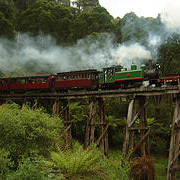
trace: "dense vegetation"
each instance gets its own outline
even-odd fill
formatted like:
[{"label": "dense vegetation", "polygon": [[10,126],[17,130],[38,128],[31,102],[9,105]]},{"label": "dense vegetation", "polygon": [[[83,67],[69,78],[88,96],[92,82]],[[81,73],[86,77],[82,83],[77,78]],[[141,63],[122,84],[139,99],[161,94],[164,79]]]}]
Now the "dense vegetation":
[{"label": "dense vegetation", "polygon": [[[180,34],[167,31],[165,26],[161,21],[160,15],[156,18],[151,18],[139,17],[133,12],[127,14],[122,18],[113,18],[105,8],[100,6],[98,0],[74,0],[72,7],[69,0],[0,0],[0,38],[4,39],[15,40],[19,34],[24,33],[33,38],[39,34],[50,35],[55,39],[57,44],[67,48],[75,44],[81,39],[91,38],[94,39],[101,39],[101,34],[108,33],[114,36],[113,44],[115,47],[121,44],[139,43],[145,47],[152,53],[152,57],[156,59],[161,65],[162,74],[180,73]],[[51,117],[41,109],[33,111],[27,106],[21,108],[14,104],[0,106],[0,178],[5,179],[29,179],[29,177],[36,179],[57,179],[83,177],[87,173],[91,179],[96,176],[103,179],[110,178],[128,179],[128,168],[120,168],[121,156],[117,153],[112,153],[109,160],[102,156],[97,149],[90,150],[83,150],[81,146],[75,143],[73,150],[65,153],[60,150],[62,140],[58,137],[63,128],[62,120],[56,117]],[[173,103],[170,98],[161,97],[160,99],[151,98],[148,107],[148,120],[151,130],[151,151],[155,154],[167,155],[169,146],[170,126],[173,115]],[[122,148],[124,136],[128,103],[125,99],[116,99],[107,99],[106,106],[108,112],[106,115],[110,125],[109,132],[110,148]],[[87,101],[72,103],[70,108],[73,125],[72,134],[80,142],[84,141],[85,124],[88,114],[88,110]],[[104,40],[99,44],[99,48],[103,48]],[[35,66],[33,61],[27,68]],[[167,162],[162,162],[164,169]],[[85,169],[82,168],[82,163],[88,163],[83,165]],[[158,37],[162,38],[158,42]],[[88,161],[84,161],[87,157]]]},{"label": "dense vegetation", "polygon": [[73,179],[82,179],[80,178],[92,179],[96,178],[101,179],[113,179],[117,177],[124,179],[128,179],[128,166],[121,169],[121,156],[119,156],[112,154],[110,159],[107,159],[95,146],[89,147],[85,151],[80,143],[74,142],[73,149],[64,151],[63,148],[63,141],[60,135],[63,129],[63,124],[61,119],[57,117],[52,117],[42,109],[31,110],[27,105],[20,108],[17,104],[5,104],[0,107],[0,158],[0,179],[23,179],[66,179],[64,178]]}]

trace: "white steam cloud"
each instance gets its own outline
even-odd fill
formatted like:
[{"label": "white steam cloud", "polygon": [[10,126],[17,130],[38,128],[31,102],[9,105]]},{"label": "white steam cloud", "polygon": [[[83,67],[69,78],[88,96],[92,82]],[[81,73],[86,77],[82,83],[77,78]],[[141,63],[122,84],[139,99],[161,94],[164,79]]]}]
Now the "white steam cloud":
[{"label": "white steam cloud", "polygon": [[119,45],[119,47],[115,49],[114,49],[110,52],[112,53],[114,58],[116,62],[120,64],[124,64],[128,66],[133,62],[139,64],[143,63],[141,62],[143,61],[138,61],[139,59],[143,60],[141,59],[150,59],[151,57],[151,53],[147,50],[146,49],[146,48],[137,43],[129,45]]},{"label": "white steam cloud", "polygon": [[142,60],[150,58],[150,52],[143,47],[139,44],[123,45],[119,45],[118,47],[114,47],[113,43],[113,39],[112,35],[105,34],[96,39],[94,38],[90,38],[79,40],[77,44],[69,47],[58,46],[53,38],[49,36],[45,36],[41,35],[37,37],[33,38],[27,35],[23,34],[18,36],[17,41],[12,42],[4,39],[0,39],[0,71],[5,74],[13,73],[21,75],[23,74],[38,73],[55,73],[76,70],[93,69],[91,68],[100,69],[109,66],[119,64],[123,65],[128,66],[133,62],[131,61],[141,64]]},{"label": "white steam cloud", "polygon": [[180,1],[178,0],[164,0],[162,3],[163,11],[162,9],[161,15],[162,21],[166,24],[167,28],[172,29],[170,30],[175,30],[179,31],[180,29]]}]

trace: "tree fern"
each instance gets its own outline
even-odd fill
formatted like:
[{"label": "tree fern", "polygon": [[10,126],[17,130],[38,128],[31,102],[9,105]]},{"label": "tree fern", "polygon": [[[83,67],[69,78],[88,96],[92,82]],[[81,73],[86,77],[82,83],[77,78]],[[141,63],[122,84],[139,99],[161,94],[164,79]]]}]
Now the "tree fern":
[{"label": "tree fern", "polygon": [[88,149],[84,150],[83,150],[82,146],[79,146],[79,147],[72,151],[66,151],[52,152],[51,155],[52,159],[55,163],[56,165],[65,176],[77,176],[84,177],[88,175],[89,176],[97,176],[100,178],[105,176],[107,180],[107,175],[103,170],[102,162],[103,162],[102,153],[101,155],[100,151],[96,150],[95,147],[89,147]]},{"label": "tree fern", "polygon": [[138,157],[133,160],[131,164],[131,173],[132,177],[136,180],[146,180],[146,179],[150,180],[154,180],[155,178],[155,171],[154,160],[152,158],[146,157],[145,155],[142,157]]}]

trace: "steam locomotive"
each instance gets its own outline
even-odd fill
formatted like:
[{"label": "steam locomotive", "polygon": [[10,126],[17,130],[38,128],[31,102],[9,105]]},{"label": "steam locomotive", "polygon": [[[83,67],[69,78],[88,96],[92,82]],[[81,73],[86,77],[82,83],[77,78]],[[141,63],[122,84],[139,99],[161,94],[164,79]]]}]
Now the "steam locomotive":
[{"label": "steam locomotive", "polygon": [[126,67],[120,65],[103,68],[101,72],[95,69],[79,71],[75,71],[58,73],[55,75],[51,74],[47,75],[36,75],[32,76],[12,77],[6,77],[8,78],[2,77],[0,79],[0,92],[2,93],[14,91],[13,92],[39,91],[49,91],[53,90],[58,91],[66,91],[70,89],[78,89],[76,90],[83,89],[90,90],[94,89],[98,90],[99,89],[103,89],[126,88],[137,87],[142,86],[143,82],[148,82],[149,86],[153,85],[156,86],[171,85],[175,85],[179,84],[180,75],[173,75],[162,77],[160,77],[159,72],[160,67],[158,63],[154,69],[147,69],[147,66],[143,65],[139,68],[134,62],[131,66],[130,70]]}]

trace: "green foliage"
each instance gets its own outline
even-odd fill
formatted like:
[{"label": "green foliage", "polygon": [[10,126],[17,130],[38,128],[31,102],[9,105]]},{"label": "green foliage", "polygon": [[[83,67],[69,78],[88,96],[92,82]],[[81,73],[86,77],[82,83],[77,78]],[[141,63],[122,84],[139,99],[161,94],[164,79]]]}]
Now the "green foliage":
[{"label": "green foliage", "polygon": [[123,166],[122,165],[122,155],[120,151],[110,151],[109,156],[109,158],[104,161],[104,165],[106,169],[107,174],[108,174],[110,179],[115,180],[129,180],[129,173],[130,163],[127,161],[125,162]]},{"label": "green foliage", "polygon": [[166,179],[167,172],[166,171],[168,163],[168,161],[167,157],[160,157],[162,156],[158,157],[160,156],[156,157],[155,166],[155,171],[157,172],[156,175],[156,179],[158,180],[162,180]]},{"label": "green foliage", "polygon": [[122,23],[121,21],[122,27],[122,42],[130,41],[133,42],[138,42],[143,44],[144,45],[149,46],[148,37],[150,33],[162,34],[164,31],[164,26],[159,17],[155,18],[148,17],[150,18],[139,17],[133,12],[129,13],[127,13],[122,19]]},{"label": "green foliage", "polygon": [[118,145],[122,146],[123,145],[126,123],[127,112],[128,108],[128,104],[126,101],[126,99],[115,98],[111,99],[113,98],[106,100],[106,109],[107,115],[106,120],[107,118],[109,125],[110,123],[109,134],[109,138],[110,146],[116,147]]},{"label": "green foliage", "polygon": [[84,137],[86,124],[86,121],[88,117],[88,106],[86,100],[80,100],[82,101],[71,103],[70,106],[70,118],[73,124],[72,129],[72,133],[74,138],[77,139],[82,142],[84,141]]},{"label": "green foliage", "polygon": [[15,15],[13,9],[6,4],[7,3],[1,2],[0,3],[0,31],[1,29],[0,34],[1,37],[13,38],[15,35]]},{"label": "green foliage", "polygon": [[180,34],[174,33],[175,34],[171,34],[159,48],[159,60],[162,66],[162,73],[163,75],[172,74],[176,74],[180,72],[180,60],[179,62],[180,56]]},{"label": "green foliage", "polygon": [[92,12],[87,12],[85,11],[80,14],[76,19],[73,24],[72,29],[72,37],[75,41],[79,39],[84,38],[94,32],[100,33],[103,32],[112,32],[114,26],[112,22],[113,18],[112,17],[107,11],[107,10],[101,7],[95,7]]},{"label": "green foliage", "polygon": [[94,177],[98,177],[102,179],[108,176],[106,174],[103,170],[102,166],[103,160],[101,152],[95,149],[95,147],[89,147],[88,149],[84,150],[83,151],[83,147],[77,144],[75,144],[75,146],[73,150],[71,151],[64,151],[52,152],[51,155],[52,159],[55,163],[57,167],[60,171],[66,177],[73,178],[81,178],[86,177],[90,178],[90,179]]},{"label": "green foliage", "polygon": [[55,174],[54,176],[50,171],[49,173],[50,167],[48,170],[48,164],[50,163],[41,159],[39,158],[41,157],[33,156],[35,157],[28,158],[23,161],[19,166],[18,170],[17,170],[14,172],[13,172],[7,176],[7,180],[29,180],[31,179],[36,180],[40,180],[57,179],[62,179],[60,178],[55,178]]},{"label": "green foliage", "polygon": [[0,179],[4,179],[9,171],[9,168],[11,168],[13,164],[11,161],[11,159],[9,157],[9,152],[3,149],[0,149]]},{"label": "green foliage", "polygon": [[34,35],[40,34],[38,33],[41,32],[45,34],[50,34],[56,38],[57,42],[59,42],[63,43],[67,41],[70,33],[71,23],[72,25],[72,19],[71,8],[68,8],[51,1],[41,0],[39,0],[32,5],[28,7],[28,9],[22,12],[18,19],[18,30],[22,32],[29,32]]},{"label": "green foliage", "polygon": [[70,106],[71,118],[72,122],[76,122],[75,123],[79,122],[83,123],[83,120],[84,122],[87,118],[87,113],[86,115],[87,111],[87,106],[83,103],[85,102],[80,103],[82,102],[73,102],[75,103],[71,103]]},{"label": "green foliage", "polygon": [[42,109],[32,110],[28,106],[23,106],[21,110],[16,104],[7,104],[0,106],[0,148],[3,148],[10,152],[10,156],[17,164],[19,160],[22,155],[26,155],[34,151],[46,155],[48,154],[48,151],[52,150],[54,145],[56,142],[60,132],[63,127],[62,122],[58,117],[51,118],[49,114],[44,113]]}]

